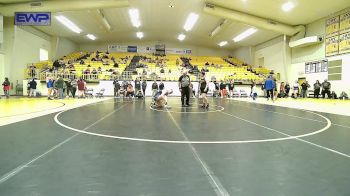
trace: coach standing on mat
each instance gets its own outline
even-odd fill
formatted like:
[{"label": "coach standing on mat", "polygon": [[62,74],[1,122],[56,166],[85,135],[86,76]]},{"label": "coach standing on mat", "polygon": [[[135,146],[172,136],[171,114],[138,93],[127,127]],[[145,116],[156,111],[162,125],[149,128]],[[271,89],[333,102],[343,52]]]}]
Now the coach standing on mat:
[{"label": "coach standing on mat", "polygon": [[[181,93],[181,98],[182,106],[184,106],[188,107],[189,105],[190,89],[189,87],[191,82],[190,81],[190,76],[186,73],[188,72],[184,70],[183,73],[182,77],[181,75],[180,77],[178,81],[179,81],[179,89]],[[186,105],[184,99],[186,95]]]}]

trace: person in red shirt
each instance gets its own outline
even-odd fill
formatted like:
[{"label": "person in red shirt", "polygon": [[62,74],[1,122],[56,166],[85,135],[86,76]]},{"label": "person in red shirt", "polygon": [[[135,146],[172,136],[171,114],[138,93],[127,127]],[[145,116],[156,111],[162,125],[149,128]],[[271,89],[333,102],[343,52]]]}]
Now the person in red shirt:
[{"label": "person in red shirt", "polygon": [[85,91],[86,85],[85,81],[81,78],[80,78],[77,83],[78,89],[78,97],[81,98],[85,98]]},{"label": "person in red shirt", "polygon": [[4,95],[8,98],[9,97],[10,83],[7,77],[6,77],[4,82],[1,84],[3,85]]}]

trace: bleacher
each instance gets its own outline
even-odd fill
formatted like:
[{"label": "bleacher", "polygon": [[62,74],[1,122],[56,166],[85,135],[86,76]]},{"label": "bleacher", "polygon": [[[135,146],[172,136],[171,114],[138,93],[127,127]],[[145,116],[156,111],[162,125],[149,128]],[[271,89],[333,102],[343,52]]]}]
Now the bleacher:
[{"label": "bleacher", "polygon": [[[135,80],[136,76],[148,80],[176,81],[181,74],[183,67],[181,58],[187,58],[192,66],[197,66],[199,70],[205,70],[209,80],[233,80],[244,83],[254,81],[260,84],[271,71],[263,67],[254,68],[237,59],[231,57],[225,58],[210,56],[198,56],[188,55],[186,56],[171,54],[161,57],[148,54],[124,53],[82,52],[76,52],[60,58],[60,61],[66,65],[51,72],[48,70],[53,69],[53,62],[49,61],[35,63],[35,76],[44,82],[48,76],[53,76],[62,75],[64,79],[75,78],[82,78],[89,82],[97,82],[100,80],[113,80],[114,78]],[[126,69],[135,55],[140,56],[137,68],[130,71]],[[33,68],[28,67],[25,71],[25,79],[33,78]],[[198,74],[189,74],[193,82],[198,80]],[[83,64],[79,61],[84,60]],[[118,67],[113,66],[116,63]],[[92,72],[96,69],[96,73]]]}]

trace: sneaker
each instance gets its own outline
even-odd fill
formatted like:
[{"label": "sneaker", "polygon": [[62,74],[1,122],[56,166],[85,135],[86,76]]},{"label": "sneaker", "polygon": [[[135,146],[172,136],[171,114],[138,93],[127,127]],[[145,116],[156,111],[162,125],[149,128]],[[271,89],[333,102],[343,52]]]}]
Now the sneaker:
[{"label": "sneaker", "polygon": [[188,104],[186,104],[185,107],[190,107],[190,105]]},{"label": "sneaker", "polygon": [[206,107],[207,110],[209,108],[209,104],[207,104]]}]

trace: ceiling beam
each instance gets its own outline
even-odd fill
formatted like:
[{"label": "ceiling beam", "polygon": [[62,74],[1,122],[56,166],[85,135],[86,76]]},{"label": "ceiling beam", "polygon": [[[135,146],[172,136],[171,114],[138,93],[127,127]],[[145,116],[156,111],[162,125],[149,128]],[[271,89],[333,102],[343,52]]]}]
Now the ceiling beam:
[{"label": "ceiling beam", "polygon": [[203,10],[204,10],[205,13],[223,18],[229,19],[259,28],[269,30],[280,33],[285,35],[292,36],[305,31],[305,26],[301,25],[297,26],[293,26],[281,23],[264,18],[237,11],[212,4],[206,4]]},{"label": "ceiling beam", "polygon": [[97,20],[104,28],[106,31],[107,32],[111,32],[112,30],[112,28],[108,20],[103,13],[102,10],[98,9],[92,11],[93,15]]},{"label": "ceiling beam", "polygon": [[129,6],[129,0],[88,0],[90,1],[84,0],[61,0],[59,1],[43,1],[35,2],[19,3],[0,6],[0,14],[4,16],[14,16],[14,12],[55,12],[74,11],[92,9],[112,8],[125,7]]}]

